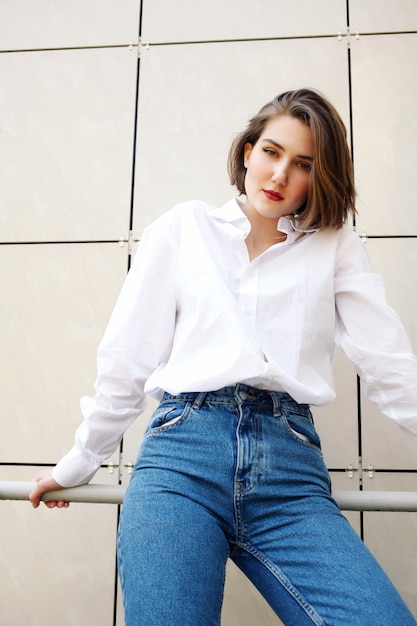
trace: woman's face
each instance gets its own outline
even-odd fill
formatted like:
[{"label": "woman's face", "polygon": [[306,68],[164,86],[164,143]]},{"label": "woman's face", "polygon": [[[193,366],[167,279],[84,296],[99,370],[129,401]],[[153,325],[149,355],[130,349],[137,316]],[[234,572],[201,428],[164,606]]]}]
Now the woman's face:
[{"label": "woman's face", "polygon": [[246,201],[244,205],[244,210],[250,220],[252,218],[277,221],[281,217],[294,213],[306,202],[310,173],[314,155],[313,139],[310,128],[298,119],[288,115],[280,115],[271,119],[266,125],[260,137],[254,145],[246,143],[244,153],[244,164],[247,170],[245,179]]}]

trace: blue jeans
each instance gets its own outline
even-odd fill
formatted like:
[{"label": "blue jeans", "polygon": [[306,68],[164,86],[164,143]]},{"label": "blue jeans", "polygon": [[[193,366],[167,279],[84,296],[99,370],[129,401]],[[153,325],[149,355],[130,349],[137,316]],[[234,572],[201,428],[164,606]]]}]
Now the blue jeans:
[{"label": "blue jeans", "polygon": [[175,397],[166,393],[149,423],[122,509],[118,541],[120,576],[124,599],[126,626],[219,626],[227,560],[231,558],[256,586],[286,626],[413,626],[417,623],[380,567],[341,513],[332,497],[329,475],[322,458],[319,441],[308,405],[298,405],[287,393],[267,392],[241,384],[208,393],[185,393]]}]

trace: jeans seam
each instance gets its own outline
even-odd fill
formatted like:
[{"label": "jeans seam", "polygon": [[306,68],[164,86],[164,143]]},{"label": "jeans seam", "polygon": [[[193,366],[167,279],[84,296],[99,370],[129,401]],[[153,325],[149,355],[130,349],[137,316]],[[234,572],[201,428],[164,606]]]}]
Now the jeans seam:
[{"label": "jeans seam", "polygon": [[293,586],[285,575],[273,562],[251,545],[246,543],[236,543],[237,547],[249,553],[266,567],[279,583],[294,599],[316,626],[326,626],[324,621],[310,604],[298,590],[297,588]]},{"label": "jeans seam", "polygon": [[225,587],[226,581],[226,564],[230,557],[231,552],[230,545],[229,546],[226,561],[223,573],[222,597],[222,601],[219,608],[218,621],[218,625],[220,626],[221,622],[222,611],[222,607],[224,602]]}]

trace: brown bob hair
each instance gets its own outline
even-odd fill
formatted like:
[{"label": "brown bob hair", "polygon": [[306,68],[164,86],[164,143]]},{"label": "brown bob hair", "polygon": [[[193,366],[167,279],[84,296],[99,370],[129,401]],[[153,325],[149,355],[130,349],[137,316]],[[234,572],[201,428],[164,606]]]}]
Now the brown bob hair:
[{"label": "brown bob hair", "polygon": [[236,137],[232,144],[228,159],[228,168],[231,184],[235,186],[241,194],[245,194],[245,183],[246,169],[244,165],[244,150],[247,143],[256,144],[270,119],[282,115],[288,115],[299,119],[311,129],[315,153],[310,176],[307,200],[297,213],[300,229],[340,228],[350,215],[355,215],[355,193],[352,161],[347,141],[345,125],[335,108],[319,93],[309,88],[283,92],[261,108],[259,112],[249,120],[247,128]]}]

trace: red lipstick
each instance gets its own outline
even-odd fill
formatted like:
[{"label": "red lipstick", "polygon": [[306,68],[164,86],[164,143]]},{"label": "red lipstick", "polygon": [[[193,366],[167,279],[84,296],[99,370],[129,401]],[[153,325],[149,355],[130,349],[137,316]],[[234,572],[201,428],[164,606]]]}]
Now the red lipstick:
[{"label": "red lipstick", "polygon": [[277,202],[283,200],[284,198],[281,194],[277,192],[272,190],[264,189],[263,191],[266,197],[270,200]]}]

